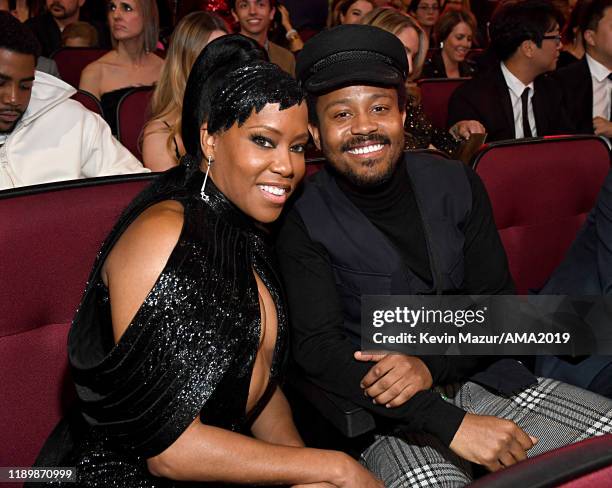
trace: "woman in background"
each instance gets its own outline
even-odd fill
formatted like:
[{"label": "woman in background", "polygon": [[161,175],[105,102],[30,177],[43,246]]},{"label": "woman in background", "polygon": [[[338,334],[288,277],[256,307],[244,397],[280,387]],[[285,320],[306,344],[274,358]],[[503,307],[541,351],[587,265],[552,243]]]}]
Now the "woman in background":
[{"label": "woman in background", "polygon": [[473,37],[476,32],[476,20],[470,12],[461,10],[447,10],[438,20],[434,28],[435,38],[440,41],[441,49],[433,54],[426,62],[423,69],[423,78],[450,78],[471,77],[475,75],[477,71],[476,64],[465,58],[472,47]]},{"label": "woman in background", "polygon": [[440,15],[440,5],[439,0],[412,0],[408,9],[409,13],[414,16],[425,33],[429,44],[431,43],[433,32],[433,28]]},{"label": "woman in background", "polygon": [[155,0],[111,0],[108,5],[108,21],[110,26],[113,49],[102,57],[86,66],[81,75],[79,88],[92,94],[100,100],[104,113],[104,117],[109,124],[114,134],[116,134],[116,113],[119,100],[132,88],[138,86],[151,86],[159,80],[164,61],[154,53],[158,41],[159,25],[158,12]]},{"label": "woman in background", "polygon": [[154,171],[163,171],[177,165],[185,150],[181,136],[181,115],[183,107],[183,98],[188,77],[195,60],[207,44],[213,40],[228,33],[227,25],[220,17],[208,12],[193,12],[182,19],[176,27],[172,37],[162,72],[151,101],[151,116],[143,131],[142,152],[144,165]]},{"label": "woman in background", "polygon": [[373,10],[376,6],[374,0],[341,0],[336,2],[333,5],[330,27],[332,27],[343,24],[360,24],[364,16]]},{"label": "woman in background", "polygon": [[440,128],[433,127],[420,102],[420,91],[415,81],[420,77],[428,47],[428,42],[424,32],[414,18],[391,8],[377,8],[364,18],[363,23],[381,28],[397,36],[405,47],[410,70],[409,76],[406,84],[407,98],[405,128],[406,139],[405,144],[407,149],[418,149],[435,148],[452,156],[457,149],[461,140],[468,138],[470,133],[482,133],[486,131],[478,121],[461,121],[452,126],[448,132]]}]

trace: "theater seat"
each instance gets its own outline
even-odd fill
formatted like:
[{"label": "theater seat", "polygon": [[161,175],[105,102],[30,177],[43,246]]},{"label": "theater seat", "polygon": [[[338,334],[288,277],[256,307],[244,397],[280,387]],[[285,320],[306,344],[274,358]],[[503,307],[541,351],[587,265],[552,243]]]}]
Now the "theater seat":
[{"label": "theater seat", "polygon": [[139,87],[131,90],[122,96],[118,104],[117,113],[117,132],[119,141],[138,159],[142,161],[141,140],[142,132],[150,114],[150,102],[153,92],[153,88],[149,87]]},{"label": "theater seat", "polygon": [[81,73],[86,66],[99,58],[109,51],[105,49],[91,48],[77,48],[63,47],[51,54],[51,58],[56,62],[62,80],[78,89]]},{"label": "theater seat", "polygon": [[496,224],[509,261],[510,270],[519,293],[523,294],[532,289],[539,289],[561,261],[588,213],[595,203],[597,196],[610,167],[610,153],[607,141],[599,136],[558,136],[510,141],[503,141],[487,144],[474,156],[473,167],[482,179],[490,197]]},{"label": "theater seat", "polygon": [[71,98],[81,103],[84,107],[93,112],[103,117],[103,111],[99,101],[95,96],[88,92],[84,90],[78,90]]},{"label": "theater seat", "polygon": [[434,127],[446,129],[448,124],[448,105],[450,97],[457,87],[470,78],[425,78],[417,81],[418,86],[421,90],[421,101],[425,114],[428,116]]},{"label": "theater seat", "polygon": [[[148,174],[109,177],[41,185],[0,192],[0,304],[0,466],[31,466],[43,443],[75,396],[68,370],[66,344],[69,325],[79,302],[96,255],[104,238],[123,209],[140,190],[155,177]],[[8,488],[18,485],[1,485]]]}]

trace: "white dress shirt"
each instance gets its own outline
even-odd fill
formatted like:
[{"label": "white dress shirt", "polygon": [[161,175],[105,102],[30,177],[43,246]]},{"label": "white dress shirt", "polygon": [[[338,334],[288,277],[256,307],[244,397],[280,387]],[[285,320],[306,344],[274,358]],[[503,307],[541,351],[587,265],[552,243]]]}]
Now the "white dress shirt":
[{"label": "white dress shirt", "polygon": [[590,55],[585,54],[591,75],[593,96],[593,108],[592,113],[593,117],[600,116],[607,120],[610,120],[612,81],[607,78],[610,72],[606,67],[594,59]]},{"label": "white dress shirt", "polygon": [[523,138],[524,134],[522,116],[522,101],[521,96],[526,87],[530,88],[528,99],[528,118],[531,131],[533,137],[537,137],[537,130],[532,101],[534,93],[534,83],[532,82],[528,85],[524,85],[519,79],[510,72],[502,61],[500,65],[506,84],[509,90],[514,120],[515,134],[515,138]]}]

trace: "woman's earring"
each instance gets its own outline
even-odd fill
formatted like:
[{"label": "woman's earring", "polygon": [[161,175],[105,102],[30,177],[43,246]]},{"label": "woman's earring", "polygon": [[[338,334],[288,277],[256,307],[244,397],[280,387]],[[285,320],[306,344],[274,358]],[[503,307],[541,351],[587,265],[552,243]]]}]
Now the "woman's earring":
[{"label": "woman's earring", "polygon": [[201,193],[201,197],[204,202],[209,203],[210,199],[209,195],[205,195],[205,188],[209,173],[212,164],[214,160],[213,160],[211,156],[208,156],[207,170],[206,171],[205,176],[201,190],[200,195]]}]

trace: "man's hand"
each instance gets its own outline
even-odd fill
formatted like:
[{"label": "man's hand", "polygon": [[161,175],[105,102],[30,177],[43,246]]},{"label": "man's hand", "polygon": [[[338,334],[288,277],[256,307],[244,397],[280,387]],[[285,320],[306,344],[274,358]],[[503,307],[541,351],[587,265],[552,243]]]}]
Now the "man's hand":
[{"label": "man's hand", "polygon": [[610,138],[612,137],[612,122],[602,117],[597,117],[593,118],[593,126],[595,135],[599,135],[604,136]]},{"label": "man's hand", "polygon": [[495,471],[507,467],[520,461],[526,459],[526,451],[535,445],[538,440],[525,432],[512,421],[490,416],[477,415],[468,413],[464,418],[450,445],[451,449],[462,458],[482,465],[491,471]]},{"label": "man's hand", "polygon": [[450,134],[456,139],[459,140],[463,139],[467,140],[472,133],[486,133],[486,129],[479,121],[473,120],[463,120],[455,123],[449,130]]},{"label": "man's hand", "polygon": [[358,351],[354,355],[355,359],[361,361],[371,361],[376,363],[362,380],[360,385],[366,395],[373,398],[374,403],[384,405],[388,408],[400,406],[410,399],[416,392],[432,388],[432,376],[426,365],[418,358],[401,354],[369,354]]}]

